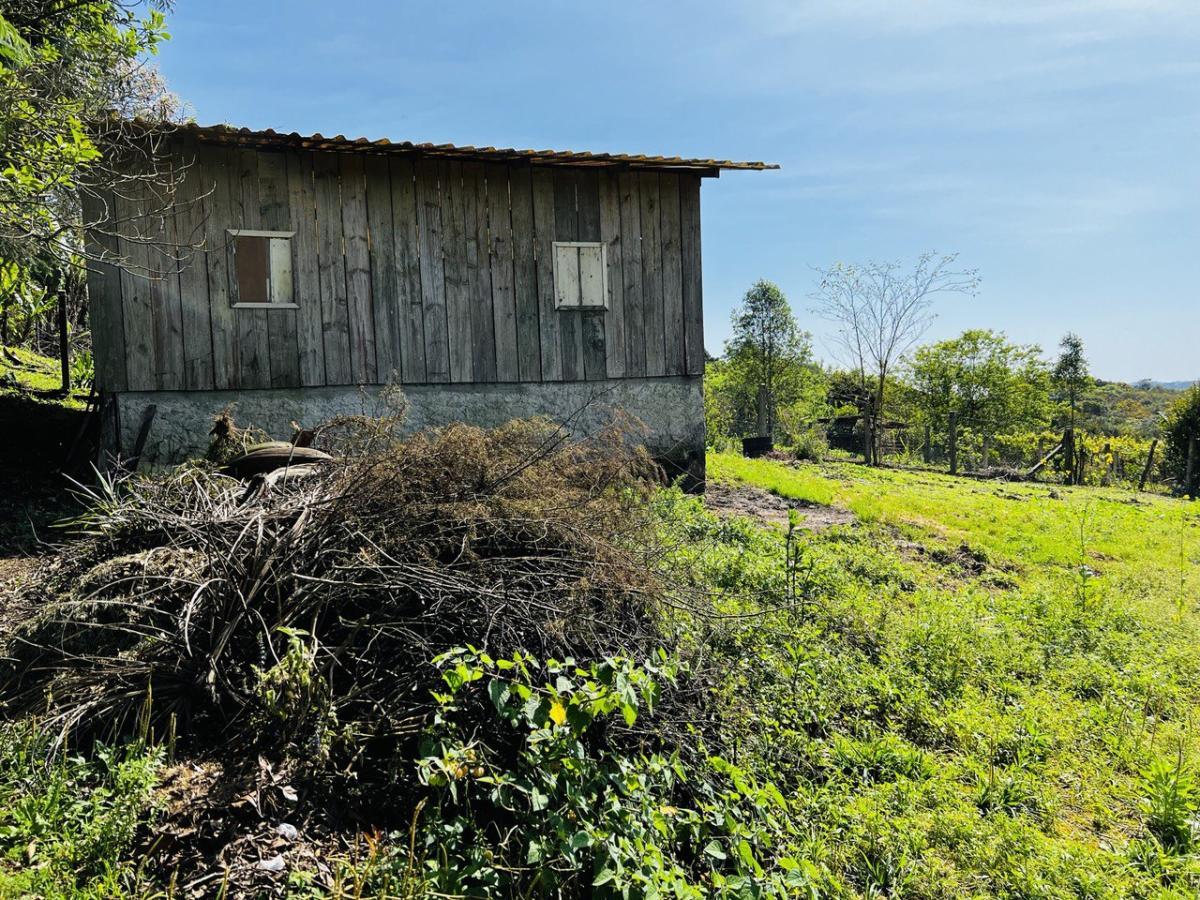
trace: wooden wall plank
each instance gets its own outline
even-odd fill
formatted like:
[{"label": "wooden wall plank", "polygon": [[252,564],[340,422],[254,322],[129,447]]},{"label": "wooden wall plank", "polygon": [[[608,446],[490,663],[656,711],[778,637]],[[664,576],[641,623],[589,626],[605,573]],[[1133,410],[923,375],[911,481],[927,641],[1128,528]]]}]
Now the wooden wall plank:
[{"label": "wooden wall plank", "polygon": [[[297,310],[280,308],[266,310],[269,341],[270,383],[272,387],[295,387],[301,385],[298,339],[298,321]],[[259,153],[258,167],[260,212],[261,225],[265,230],[281,231],[291,230],[290,193],[288,175],[288,159],[283,152],[264,152]],[[295,303],[297,297],[296,236],[286,246],[292,274],[290,290],[283,290],[282,302]],[[275,284],[273,275],[273,290],[281,289]]]},{"label": "wooden wall plank", "polygon": [[446,162],[422,159],[416,163],[416,182],[422,305],[424,326],[426,381],[433,383],[444,383],[450,380],[449,353],[443,260],[443,228],[441,220],[440,185],[446,177]]},{"label": "wooden wall plank", "polygon": [[492,288],[493,318],[495,331],[497,379],[502,382],[515,382],[519,380],[516,304],[514,281],[513,246],[508,167],[502,164],[485,165],[488,205],[488,228],[490,244],[490,265]]},{"label": "wooden wall plank", "polygon": [[337,155],[317,153],[314,157],[314,182],[318,244],[318,261],[326,383],[332,385],[353,384],[350,344],[349,318],[343,238],[339,168]]},{"label": "wooden wall plank", "polygon": [[665,370],[667,375],[682,375],[685,371],[685,352],[684,315],[682,293],[680,196],[678,176],[672,173],[660,173],[659,180],[662,268],[662,283],[664,310]]},{"label": "wooden wall plank", "polygon": [[95,227],[87,229],[86,237],[88,301],[88,316],[92,337],[96,387],[99,392],[120,392],[127,388],[120,271],[115,263],[119,258],[118,240],[115,234],[115,200],[111,190],[85,191],[81,197],[83,221]]},{"label": "wooden wall plank", "polygon": [[514,290],[516,309],[518,376],[522,382],[536,382],[541,380],[538,290],[535,256],[534,221],[532,178],[530,168],[522,166],[511,168],[509,176],[514,272]]},{"label": "wooden wall plank", "polygon": [[176,239],[179,250],[179,279],[184,358],[183,363],[183,387],[189,390],[209,390],[213,388],[213,362],[209,291],[204,252],[200,249],[205,242],[204,195],[213,185],[205,183],[197,146],[193,137],[186,136],[175,142],[172,151],[174,168],[181,178],[175,198],[175,223]]},{"label": "wooden wall plank", "polygon": [[611,172],[602,172],[599,177],[600,217],[600,239],[606,245],[608,294],[608,310],[604,317],[606,358],[605,369],[608,378],[623,378],[626,372],[625,359],[624,283],[623,279],[620,207],[620,193],[617,175]]},{"label": "wooden wall plank", "polygon": [[234,150],[225,148],[202,148],[200,170],[208,195],[204,200],[205,220],[205,258],[209,294],[211,335],[212,339],[214,388],[220,390],[237,387],[238,357],[237,325],[231,305],[229,270],[230,251],[228,229],[236,226],[234,192],[237,186]]},{"label": "wooden wall plank", "polygon": [[287,164],[289,229],[295,232],[293,239],[293,292],[298,308],[295,312],[298,361],[298,383],[303,386],[318,386],[326,383],[322,318],[318,240],[312,153],[287,153]]},{"label": "wooden wall plank", "polygon": [[391,179],[394,249],[398,273],[399,338],[403,381],[407,383],[423,383],[427,381],[424,321],[415,166],[410,159],[390,159],[389,164]]},{"label": "wooden wall plank", "polygon": [[464,163],[462,171],[464,210],[464,223],[467,273],[470,284],[470,313],[475,382],[487,383],[497,381],[496,349],[487,216],[487,196],[485,171],[482,163]]},{"label": "wooden wall plank", "polygon": [[[268,388],[271,384],[269,327],[267,313],[262,309],[234,309],[239,349],[237,382],[240,389]],[[259,192],[258,163],[261,153],[252,149],[244,148],[236,151],[238,164],[237,175],[240,188],[240,214],[236,228],[257,229],[262,228]],[[236,303],[237,282],[235,266],[231,263],[231,294]],[[232,259],[236,260],[236,242],[234,242]]]},{"label": "wooden wall plank", "polygon": [[341,154],[343,244],[345,253],[352,377],[356,384],[376,383],[377,369],[371,287],[370,256],[364,158],[356,154]]},{"label": "wooden wall plank", "polygon": [[532,173],[534,248],[538,303],[541,368],[543,381],[559,381],[563,379],[561,338],[559,313],[554,307],[553,262],[553,242],[555,238],[555,180],[553,171],[536,167]]},{"label": "wooden wall plank", "polygon": [[[572,170],[559,170],[554,173],[554,213],[556,241],[580,241],[577,198],[578,184],[578,173]],[[572,310],[556,310],[561,337],[563,381],[576,381],[584,379],[583,342],[583,329],[579,312]]]},{"label": "wooden wall plank", "polygon": [[620,200],[623,288],[623,297],[625,308],[625,339],[626,377],[643,377],[647,370],[646,333],[644,317],[643,286],[643,242],[639,182],[637,173],[623,172],[618,176]]},{"label": "wooden wall plank", "polygon": [[[180,390],[184,388],[184,342],[179,280],[179,256],[175,231],[174,200],[173,187],[155,185],[149,186],[146,192],[150,244],[146,248],[150,274],[151,308],[154,331],[155,353],[155,381],[158,390]],[[167,167],[173,163],[169,156],[161,162]]]},{"label": "wooden wall plank", "polygon": [[149,228],[144,212],[147,204],[146,191],[142,183],[130,182],[116,193],[117,227],[119,234],[119,252],[122,260],[121,279],[122,311],[128,388],[136,392],[157,389],[154,331],[148,246]]},{"label": "wooden wall plank", "polygon": [[700,375],[704,374],[705,352],[703,340],[702,262],[701,253],[700,177],[680,175],[681,252],[682,291],[685,343],[685,372],[690,375]]},{"label": "wooden wall plank", "polygon": [[[467,256],[466,217],[466,201],[462,162],[449,162],[446,167],[441,193],[441,210],[443,229],[443,258],[449,352],[450,380],[454,383],[470,383],[473,379],[473,350],[471,313],[472,291]],[[470,199],[474,205],[474,193]]]},{"label": "wooden wall plank", "polygon": [[399,333],[399,274],[396,261],[390,175],[387,157],[370,156],[365,161],[366,197],[370,243],[370,263],[372,307],[377,377],[381,383],[399,382],[402,378]]},{"label": "wooden wall plank", "polygon": [[[584,310],[578,314],[583,354],[583,377],[590,381],[603,380],[606,376],[606,354],[605,313],[601,311]],[[599,173],[595,170],[584,170],[579,177],[577,195],[579,241],[601,242],[601,220],[599,182]],[[591,280],[601,276],[598,268]]]},{"label": "wooden wall plank", "polygon": [[643,319],[646,348],[646,376],[663,376],[666,372],[664,309],[662,271],[662,257],[659,180],[658,173],[640,172],[638,176],[642,234],[642,257]]}]

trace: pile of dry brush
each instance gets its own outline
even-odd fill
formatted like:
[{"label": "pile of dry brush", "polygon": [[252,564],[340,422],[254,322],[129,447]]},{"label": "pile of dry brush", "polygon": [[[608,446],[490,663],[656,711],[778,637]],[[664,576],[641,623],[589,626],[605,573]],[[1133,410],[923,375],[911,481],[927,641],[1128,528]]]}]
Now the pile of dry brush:
[{"label": "pile of dry brush", "polygon": [[146,701],[158,735],[172,730],[194,750],[291,759],[331,790],[394,801],[411,774],[404,767],[440,680],[431,659],[453,646],[474,645],[498,656],[522,650],[543,657],[592,659],[620,652],[641,657],[666,644],[661,604],[670,602],[653,530],[642,502],[654,466],[616,430],[584,444],[571,443],[551,424],[530,420],[490,431],[459,425],[400,441],[371,423],[359,423],[334,447],[336,429],[323,434],[340,461],[256,492],[210,468],[191,466],[126,482],[97,491],[78,537],[27,588],[22,600],[41,612],[0,646],[0,718],[37,713],[75,739],[132,731]]}]

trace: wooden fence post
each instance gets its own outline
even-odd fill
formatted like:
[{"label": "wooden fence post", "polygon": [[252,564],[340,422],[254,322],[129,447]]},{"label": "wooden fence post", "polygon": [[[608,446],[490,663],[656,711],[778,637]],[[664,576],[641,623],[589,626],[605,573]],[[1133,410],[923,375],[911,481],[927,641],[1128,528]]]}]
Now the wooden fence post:
[{"label": "wooden fence post", "polygon": [[923,459],[926,464],[930,464],[932,460],[931,426],[927,424],[924,429]]},{"label": "wooden fence post", "polygon": [[954,411],[949,414],[949,463],[951,475],[957,475],[958,468],[957,451],[957,415]]},{"label": "wooden fence post", "polygon": [[1076,470],[1076,461],[1074,431],[1074,427],[1069,427],[1064,430],[1062,441],[1064,456],[1064,463],[1067,473],[1068,484],[1074,483],[1074,474]]},{"label": "wooden fence post", "polygon": [[1158,442],[1158,438],[1154,438],[1151,443],[1148,454],[1147,460],[1139,480],[1138,489],[1139,492],[1144,491],[1146,483],[1151,472],[1156,448]]},{"label": "wooden fence post", "polygon": [[62,393],[64,397],[69,397],[71,392],[70,352],[67,310],[67,291],[64,285],[59,288],[57,299],[57,322],[61,373]]}]

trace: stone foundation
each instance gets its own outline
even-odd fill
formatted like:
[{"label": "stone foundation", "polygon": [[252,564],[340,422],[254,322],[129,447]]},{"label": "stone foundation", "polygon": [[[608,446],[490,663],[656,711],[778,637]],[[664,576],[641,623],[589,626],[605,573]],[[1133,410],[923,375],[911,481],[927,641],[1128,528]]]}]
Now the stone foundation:
[{"label": "stone foundation", "polygon": [[[603,428],[618,410],[641,421],[646,426],[645,445],[674,475],[686,473],[692,479],[703,479],[705,438],[702,381],[699,377],[665,377],[584,382],[465,385],[414,385],[401,388],[408,407],[404,427],[408,433],[461,421],[492,428],[518,418],[544,416],[566,424],[574,437],[583,438]],[[118,447],[123,458],[132,455],[144,413],[150,404],[158,407],[142,455],[142,465],[166,465],[205,454],[214,418],[228,408],[238,426],[257,426],[278,440],[291,438],[293,420],[307,428],[341,415],[386,415],[393,408],[387,395],[397,388],[364,386],[295,388],[233,391],[125,392],[116,396],[117,416],[105,416],[105,442],[110,451]]]}]

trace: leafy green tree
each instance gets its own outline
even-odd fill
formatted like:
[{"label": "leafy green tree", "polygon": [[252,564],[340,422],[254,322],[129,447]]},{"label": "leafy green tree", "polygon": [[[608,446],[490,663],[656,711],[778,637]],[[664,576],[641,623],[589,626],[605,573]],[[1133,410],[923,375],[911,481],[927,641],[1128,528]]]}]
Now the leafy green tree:
[{"label": "leafy green tree", "polygon": [[1163,426],[1164,452],[1163,466],[1169,477],[1192,497],[1200,493],[1200,460],[1196,461],[1191,483],[1186,484],[1187,464],[1190,441],[1200,441],[1200,382],[1197,382],[1178,399],[1168,412]]},{"label": "leafy green tree", "polygon": [[1010,343],[1002,332],[976,329],[966,331],[958,337],[919,348],[913,354],[910,370],[914,401],[926,421],[937,430],[946,429],[950,413],[956,413],[960,423],[978,432],[988,445],[993,437],[1020,429],[1037,427],[1047,420],[1049,412],[1049,375],[1038,346]]},{"label": "leafy green tree", "polygon": [[709,432],[713,438],[743,436],[761,431],[774,437],[790,438],[814,417],[824,402],[824,375],[813,360],[810,335],[800,328],[782,291],[770,281],[760,280],[749,290],[732,316],[733,336],[726,342],[724,359],[710,362],[706,369],[706,413]]},{"label": "leafy green tree", "polygon": [[1067,333],[1060,342],[1060,353],[1052,372],[1052,381],[1061,400],[1067,404],[1069,428],[1075,429],[1078,407],[1084,394],[1094,383],[1089,371],[1082,338],[1073,333]]},{"label": "leafy green tree", "polygon": [[[73,297],[77,312],[82,309],[79,270],[88,261],[83,242],[85,221],[80,195],[99,196],[101,192],[123,184],[127,192],[139,179],[161,184],[170,180],[153,161],[144,135],[127,123],[132,116],[164,121],[178,115],[178,105],[147,60],[166,37],[164,14],[170,0],[6,0],[0,7],[0,260],[6,269],[0,281],[0,324],[7,338],[12,319],[28,318],[30,309],[46,310],[30,299],[48,295],[67,308]],[[148,169],[135,179],[109,166],[121,154],[141,149]],[[64,307],[67,320],[78,318]]]}]

